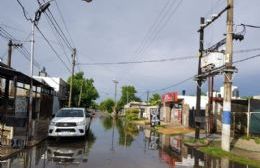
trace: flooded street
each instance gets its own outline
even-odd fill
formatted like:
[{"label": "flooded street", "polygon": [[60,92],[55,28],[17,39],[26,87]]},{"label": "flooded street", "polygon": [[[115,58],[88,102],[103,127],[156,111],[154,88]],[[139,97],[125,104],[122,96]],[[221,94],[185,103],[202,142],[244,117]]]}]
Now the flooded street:
[{"label": "flooded street", "polygon": [[186,167],[210,167],[214,168],[223,167],[227,167],[246,168],[247,166],[235,164],[226,159],[219,159],[210,157],[194,149],[186,147],[182,142],[182,136],[172,136],[160,135],[145,128],[127,123],[122,120],[113,120],[110,118],[102,116],[97,116],[92,121],[91,127],[87,139],[70,139],[46,140],[36,147],[23,151],[10,159],[1,161],[1,167],[24,168],[37,167],[41,168],[62,167],[78,167],[101,168],[163,168]]}]

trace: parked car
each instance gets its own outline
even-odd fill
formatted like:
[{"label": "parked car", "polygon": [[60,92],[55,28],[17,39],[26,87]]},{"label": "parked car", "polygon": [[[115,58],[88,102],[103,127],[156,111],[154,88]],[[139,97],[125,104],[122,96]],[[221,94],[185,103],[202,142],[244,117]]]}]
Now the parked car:
[{"label": "parked car", "polygon": [[86,112],[84,108],[62,108],[56,113],[54,117],[51,121],[49,125],[48,136],[51,137],[82,137],[86,135],[90,126],[91,118],[90,114]]}]

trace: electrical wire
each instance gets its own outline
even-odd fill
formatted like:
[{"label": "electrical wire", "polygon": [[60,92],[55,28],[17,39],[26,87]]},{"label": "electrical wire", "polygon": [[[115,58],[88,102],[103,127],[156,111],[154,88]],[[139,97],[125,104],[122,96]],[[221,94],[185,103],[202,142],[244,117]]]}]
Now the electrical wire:
[{"label": "electrical wire", "polygon": [[160,59],[149,60],[137,61],[130,61],[114,62],[108,62],[92,63],[79,63],[79,65],[118,65],[133,64],[149,63],[163,62],[176,61],[185,60],[197,58],[196,56],[188,56],[184,57],[176,57],[172,58]]},{"label": "electrical wire", "polygon": [[[5,37],[3,38],[7,40],[5,41],[13,40],[11,41],[20,42],[22,41],[18,40],[15,38],[8,32],[4,29],[0,27],[0,36]],[[30,54],[28,50],[26,48],[22,47],[23,48],[17,47],[18,52],[22,54],[29,62],[30,60]],[[34,66],[38,68],[39,69],[41,69],[41,67],[39,63],[38,64],[37,60],[34,60]]]},{"label": "electrical wire", "polygon": [[55,54],[56,56],[62,63],[69,73],[70,72],[72,71],[70,69],[61,57],[54,48],[50,42],[47,38],[39,28],[40,27],[36,26],[37,29],[41,35],[45,40],[51,49]]},{"label": "electrical wire", "polygon": [[[76,47],[73,47],[72,46],[69,41],[68,39],[61,28],[57,21],[53,15],[49,8],[48,8],[46,12],[44,13],[45,15],[50,21],[58,34],[70,50],[73,51],[73,48],[74,48]],[[41,5],[40,0],[37,0],[39,5],[40,7]],[[42,1],[45,3],[45,0]]]},{"label": "electrical wire", "polygon": [[260,26],[253,25],[245,24],[240,24],[241,26],[246,27],[253,28],[260,29]]},{"label": "electrical wire", "polygon": [[62,13],[59,6],[57,1],[54,1],[56,5],[57,9],[58,12],[61,18],[63,24],[66,31],[73,46],[75,46],[74,42],[69,31],[68,32],[68,28]]},{"label": "electrical wire", "polygon": [[22,9],[24,17],[25,17],[27,21],[33,22],[33,20],[27,16],[27,13],[24,6],[23,5],[19,0],[17,0],[18,3]]},{"label": "electrical wire", "polygon": [[234,61],[233,60],[233,64],[241,63],[242,62],[250,60],[256,58],[260,57],[260,54],[252,56],[246,58]]},{"label": "electrical wire", "polygon": [[164,19],[166,20],[162,23],[161,24],[160,28],[159,26],[158,28],[154,34],[146,44],[144,48],[139,52],[139,56],[143,55],[147,50],[149,50],[154,41],[157,40],[157,39],[159,35],[163,29],[164,28],[165,28],[167,24],[175,13],[176,13],[181,4],[182,4],[183,0],[180,0],[177,4],[175,8],[170,12],[167,18]]},{"label": "electrical wire", "polygon": [[[159,13],[159,14],[155,20],[155,21],[149,29],[142,40],[139,47],[137,48],[136,53],[140,53],[139,52],[144,46],[144,45],[149,38],[149,35],[153,34],[154,30],[158,27],[158,25],[162,20],[162,18],[161,18],[163,14],[168,13],[164,11],[167,11],[167,9],[171,1],[172,0],[168,0],[163,7]],[[174,2],[173,0],[172,2]]]},{"label": "electrical wire", "polygon": [[184,83],[187,83],[185,82],[192,80],[190,79],[194,79],[194,76],[187,78],[181,81],[174,84],[160,89],[152,90],[149,92],[158,92],[167,90],[171,88],[176,87]]},{"label": "electrical wire", "polygon": [[47,19],[47,21],[49,25],[54,36],[56,37],[57,43],[59,45],[63,52],[66,57],[66,58],[69,64],[70,62],[71,64],[71,61],[68,55],[67,54],[66,50],[65,52],[65,47],[61,41],[62,39],[60,41],[59,37],[61,37],[56,34],[54,29],[56,29],[52,26],[50,25],[52,25],[51,21]]},{"label": "electrical wire", "polygon": [[246,49],[240,50],[236,50],[232,53],[247,53],[256,51],[260,51],[260,48],[253,48],[251,49]]}]

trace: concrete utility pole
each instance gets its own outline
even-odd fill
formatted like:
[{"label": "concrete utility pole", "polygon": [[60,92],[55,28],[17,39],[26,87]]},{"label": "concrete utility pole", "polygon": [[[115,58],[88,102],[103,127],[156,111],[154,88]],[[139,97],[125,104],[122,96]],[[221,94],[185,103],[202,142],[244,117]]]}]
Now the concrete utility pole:
[{"label": "concrete utility pole", "polygon": [[113,81],[115,85],[115,91],[114,100],[115,104],[114,109],[114,114],[117,115],[116,109],[117,107],[117,85],[119,82],[115,80],[113,80]]},{"label": "concrete utility pole", "polygon": [[231,115],[231,108],[232,88],[232,77],[233,69],[232,65],[233,49],[233,20],[234,4],[233,0],[227,0],[227,5],[231,7],[227,10],[227,26],[226,47],[225,64],[224,83],[224,96],[223,103],[222,124],[222,149],[226,151],[230,151],[230,135]]},{"label": "concrete utility pole", "polygon": [[199,139],[200,135],[200,121],[197,119],[202,115],[200,114],[201,108],[201,90],[202,80],[200,76],[201,74],[201,59],[203,55],[204,45],[204,30],[203,26],[205,22],[205,18],[203,17],[201,17],[200,22],[200,27],[201,27],[199,31],[200,35],[199,44],[199,55],[198,72],[197,89],[196,99],[196,104],[195,121],[195,139]]},{"label": "concrete utility pole", "polygon": [[75,64],[76,60],[75,62],[76,56],[76,50],[74,47],[72,57],[72,73],[71,77],[70,86],[69,98],[68,107],[71,107],[72,91],[72,89],[74,74]]},{"label": "concrete utility pole", "polygon": [[35,28],[37,25],[40,19],[42,13],[46,11],[50,5],[50,2],[45,2],[47,3],[42,4],[35,13],[34,19],[32,21],[31,19],[32,27],[32,31],[31,44],[30,69],[30,78],[31,78],[30,82],[29,99],[29,108],[28,113],[29,111],[28,118],[27,133],[28,133],[26,141],[26,145],[32,138],[34,130],[32,125],[33,125],[32,121],[33,105],[33,71],[34,57],[34,53],[35,35]]}]

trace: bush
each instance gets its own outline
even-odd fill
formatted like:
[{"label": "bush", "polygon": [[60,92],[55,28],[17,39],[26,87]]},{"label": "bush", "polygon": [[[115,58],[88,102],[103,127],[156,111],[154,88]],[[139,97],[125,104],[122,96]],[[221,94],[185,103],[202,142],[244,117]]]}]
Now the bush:
[{"label": "bush", "polygon": [[128,109],[130,110],[126,110],[125,115],[126,119],[130,121],[137,120],[138,120],[138,118],[139,110],[137,109]]}]

